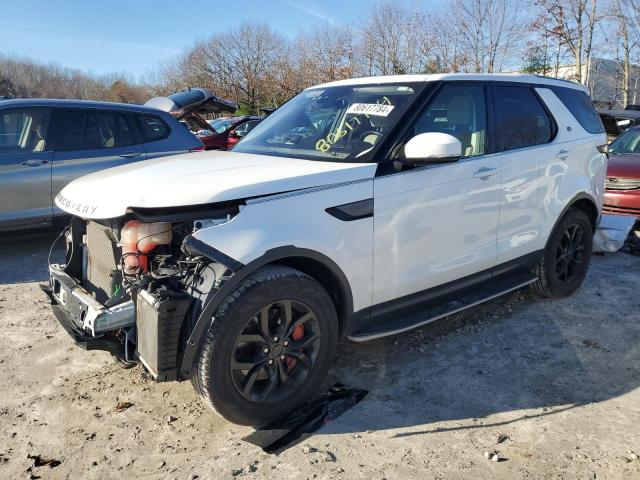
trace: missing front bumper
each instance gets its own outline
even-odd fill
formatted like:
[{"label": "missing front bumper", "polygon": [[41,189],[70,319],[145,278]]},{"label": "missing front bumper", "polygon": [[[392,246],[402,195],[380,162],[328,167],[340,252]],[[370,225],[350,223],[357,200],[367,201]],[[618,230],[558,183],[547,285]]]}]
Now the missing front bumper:
[{"label": "missing front bumper", "polygon": [[78,330],[95,337],[108,332],[127,327],[135,326],[135,307],[133,302],[129,301],[107,308],[96,300],[74,279],[63,271],[59,266],[54,264],[49,267],[50,278],[48,295],[72,325]]}]

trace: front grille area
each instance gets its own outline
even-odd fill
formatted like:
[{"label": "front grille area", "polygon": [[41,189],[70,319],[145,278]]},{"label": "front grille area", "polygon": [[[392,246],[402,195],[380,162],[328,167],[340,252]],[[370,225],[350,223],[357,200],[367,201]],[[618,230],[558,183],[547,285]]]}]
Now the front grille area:
[{"label": "front grille area", "polygon": [[622,207],[604,204],[603,207],[603,213],[622,214],[640,216],[640,208]]},{"label": "front grille area", "polygon": [[607,177],[606,182],[606,188],[610,190],[631,190],[640,188],[640,179],[633,178],[615,177]]},{"label": "front grille area", "polygon": [[110,229],[94,222],[89,221],[87,224],[86,236],[87,252],[87,265],[85,289],[94,295],[97,301],[103,303],[112,296],[121,281],[120,273],[117,267],[120,255],[120,250],[112,238],[112,234]]}]

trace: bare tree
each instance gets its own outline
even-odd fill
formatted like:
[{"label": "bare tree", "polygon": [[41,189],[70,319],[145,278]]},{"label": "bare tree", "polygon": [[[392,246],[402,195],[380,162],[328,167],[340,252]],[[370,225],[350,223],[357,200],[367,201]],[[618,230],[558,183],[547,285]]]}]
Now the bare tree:
[{"label": "bare tree", "polygon": [[507,0],[456,0],[453,4],[455,33],[463,39],[468,64],[466,70],[478,73],[491,73],[502,70],[506,64],[513,61],[515,51],[522,46],[519,31],[523,28],[519,3]]},{"label": "bare tree", "polygon": [[[594,33],[599,13],[597,0],[534,0],[533,4],[538,10],[538,15],[534,22],[534,28],[540,31],[545,35],[556,37],[559,41],[560,46],[567,49],[572,56],[575,63],[575,80],[586,85],[589,85],[590,66],[592,54]],[[586,67],[584,73],[582,67]]]},{"label": "bare tree", "polygon": [[383,75],[409,73],[414,73],[422,71],[425,64],[424,50],[427,19],[424,13],[416,9],[410,9],[397,4],[382,3],[372,9],[365,23],[360,44],[360,54],[363,73],[370,75]]}]

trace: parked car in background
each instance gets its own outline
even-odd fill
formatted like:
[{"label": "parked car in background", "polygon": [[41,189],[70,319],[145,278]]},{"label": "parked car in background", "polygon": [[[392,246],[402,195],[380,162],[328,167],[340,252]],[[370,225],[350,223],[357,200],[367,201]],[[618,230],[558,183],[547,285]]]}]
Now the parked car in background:
[{"label": "parked car in background", "polygon": [[[210,90],[198,87],[194,87],[165,97],[154,97],[147,101],[144,105],[166,111],[180,121],[185,123],[192,132],[195,132],[212,129],[205,119],[204,115],[227,113],[233,114],[237,109],[237,103],[223,99],[213,94]],[[207,144],[203,137],[200,137],[208,150]]]},{"label": "parked car in background", "polygon": [[599,110],[598,112],[606,131],[609,142],[613,141],[617,137],[633,126],[640,125],[640,111],[633,109],[627,107],[625,110]]},{"label": "parked car in background", "polygon": [[209,129],[201,131],[198,137],[205,145],[206,150],[227,150],[233,146],[244,136],[263,120],[266,117],[256,116],[240,116],[238,117],[230,117],[218,119],[209,122]]},{"label": "parked car in background", "polygon": [[640,125],[629,129],[610,144],[608,148],[610,156],[608,163],[607,175],[603,211],[607,213],[615,214],[634,215],[640,218]]},{"label": "parked car in background", "polygon": [[[23,99],[19,100],[3,100],[0,104],[0,231],[43,226],[49,225],[64,213],[52,202],[58,192],[73,179],[95,171],[146,159],[203,149],[203,144],[169,114],[153,108],[124,104],[68,100]],[[83,208],[69,205],[80,214]],[[132,188],[130,185],[122,185],[122,189]]]}]

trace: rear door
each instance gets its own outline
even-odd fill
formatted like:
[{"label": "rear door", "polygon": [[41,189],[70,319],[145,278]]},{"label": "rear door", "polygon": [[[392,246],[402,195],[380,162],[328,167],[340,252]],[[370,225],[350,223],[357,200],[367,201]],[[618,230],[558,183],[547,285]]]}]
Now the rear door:
[{"label": "rear door", "polygon": [[544,248],[549,224],[553,222],[552,200],[565,173],[566,167],[558,156],[568,154],[559,146],[553,143],[557,130],[557,125],[536,91],[533,87],[525,84],[515,85],[496,84],[492,88],[493,93],[496,140],[496,156],[499,160],[502,188],[498,234],[498,264],[520,259]]},{"label": "rear door", "polygon": [[[146,153],[133,125],[129,112],[101,109],[62,109],[57,112],[59,117],[55,152],[52,167],[52,194],[54,198],[64,186],[74,179],[96,171],[146,159]],[[62,214],[61,210],[54,206],[54,215]]]},{"label": "rear door", "polygon": [[36,107],[22,108],[0,109],[0,230],[35,226],[49,224],[52,214],[51,189],[51,165],[52,155],[49,136],[49,128],[51,113],[49,108]]}]

